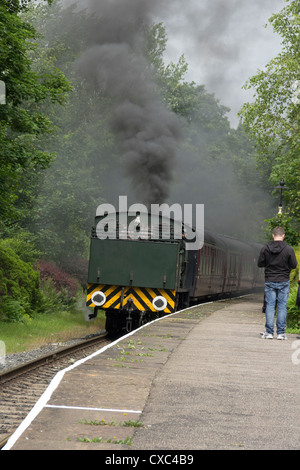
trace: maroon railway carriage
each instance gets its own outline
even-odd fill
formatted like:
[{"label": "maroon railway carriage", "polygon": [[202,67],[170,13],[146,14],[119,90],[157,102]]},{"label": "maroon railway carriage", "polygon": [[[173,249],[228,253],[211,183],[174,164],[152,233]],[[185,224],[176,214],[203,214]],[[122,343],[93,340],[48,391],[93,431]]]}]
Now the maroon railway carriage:
[{"label": "maroon railway carriage", "polygon": [[257,266],[257,259],[261,246],[257,243],[246,242],[230,237],[219,235],[206,231],[204,237],[204,245],[197,253],[197,264],[195,281],[190,292],[190,300],[194,301],[210,296],[221,296],[226,294],[241,293],[253,290],[257,288],[262,287],[264,282],[262,270],[259,270]]}]

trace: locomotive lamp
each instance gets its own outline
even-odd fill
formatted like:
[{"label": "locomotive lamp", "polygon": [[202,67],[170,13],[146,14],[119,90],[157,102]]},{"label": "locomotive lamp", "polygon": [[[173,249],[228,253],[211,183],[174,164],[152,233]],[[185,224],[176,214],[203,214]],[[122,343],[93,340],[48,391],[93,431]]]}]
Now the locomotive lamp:
[{"label": "locomotive lamp", "polygon": [[284,180],[281,180],[278,187],[277,185],[275,188],[276,190],[277,188],[280,192],[280,199],[278,209],[278,215],[282,215],[282,210],[283,198],[283,194],[284,190],[290,189],[289,188],[285,186],[285,184]]},{"label": "locomotive lamp", "polygon": [[105,304],[106,300],[106,298],[105,294],[101,291],[95,291],[92,296],[92,300],[93,304],[99,307]]},{"label": "locomotive lamp", "polygon": [[158,311],[160,311],[164,310],[167,306],[167,300],[162,296],[158,296],[154,298],[152,302],[153,307]]}]

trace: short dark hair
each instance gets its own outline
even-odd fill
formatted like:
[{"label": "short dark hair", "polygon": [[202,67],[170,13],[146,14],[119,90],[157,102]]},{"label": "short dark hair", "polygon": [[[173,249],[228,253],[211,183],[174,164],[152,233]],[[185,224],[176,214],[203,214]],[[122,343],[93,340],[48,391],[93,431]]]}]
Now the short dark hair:
[{"label": "short dark hair", "polygon": [[275,227],[273,230],[273,234],[276,238],[276,236],[281,236],[285,235],[285,232],[283,228],[279,226]]}]

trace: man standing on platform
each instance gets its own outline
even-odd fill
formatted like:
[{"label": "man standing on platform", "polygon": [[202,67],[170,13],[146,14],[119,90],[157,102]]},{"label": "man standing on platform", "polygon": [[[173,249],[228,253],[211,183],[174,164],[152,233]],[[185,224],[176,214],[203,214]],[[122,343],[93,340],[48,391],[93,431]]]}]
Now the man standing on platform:
[{"label": "man standing on platform", "polygon": [[274,322],[276,305],[277,303],[277,320],[276,324],[277,332],[277,339],[282,340],[287,338],[285,334],[287,311],[287,304],[289,295],[290,277],[291,270],[296,268],[297,262],[293,248],[284,242],[285,232],[282,227],[275,227],[273,231],[273,240],[262,247],[258,260],[258,267],[265,267],[265,298],[266,306],[265,315],[266,317],[265,332],[261,334],[263,339],[272,339],[274,331]]}]

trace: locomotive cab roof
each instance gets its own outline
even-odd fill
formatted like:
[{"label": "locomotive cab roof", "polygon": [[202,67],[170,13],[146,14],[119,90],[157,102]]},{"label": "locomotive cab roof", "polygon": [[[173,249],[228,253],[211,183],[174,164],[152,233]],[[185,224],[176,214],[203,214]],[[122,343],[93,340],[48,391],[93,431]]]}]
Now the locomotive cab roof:
[{"label": "locomotive cab roof", "polygon": [[170,216],[163,215],[161,212],[157,214],[145,212],[130,212],[108,211],[103,214],[96,214],[95,221],[95,226],[92,230],[92,238],[107,239],[115,239],[145,241],[160,241],[177,242],[183,239],[187,243],[194,242],[197,237],[199,242],[196,249],[200,249],[202,246],[201,239],[206,244],[225,250],[242,252],[250,254],[256,251],[260,248],[260,243],[244,241],[236,238],[214,233],[208,230],[204,230],[202,234],[197,233],[195,228],[183,223],[182,220],[178,220]]},{"label": "locomotive cab roof", "polygon": [[187,241],[193,239],[196,234],[195,230],[181,221],[161,214],[155,214],[143,212],[117,212],[113,211],[102,214],[97,214],[95,218],[95,226],[92,231],[92,238],[109,239],[128,239],[141,240],[178,241],[187,236]]}]

